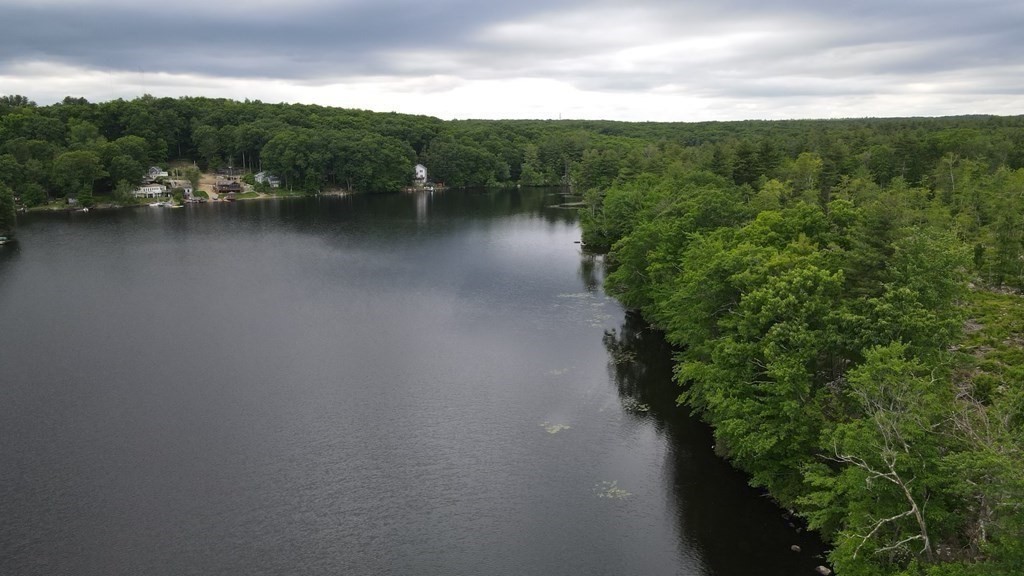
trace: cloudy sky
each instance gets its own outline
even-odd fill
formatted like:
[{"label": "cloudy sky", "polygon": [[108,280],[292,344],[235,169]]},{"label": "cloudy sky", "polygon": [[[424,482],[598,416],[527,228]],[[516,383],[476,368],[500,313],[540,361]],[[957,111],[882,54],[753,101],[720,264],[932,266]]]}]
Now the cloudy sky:
[{"label": "cloudy sky", "polygon": [[190,95],[310,103],[457,118],[578,118],[674,121],[968,114],[1024,114],[1024,3],[1020,0],[615,0],[173,0],[0,0],[0,94],[23,94],[43,105],[71,95],[98,101],[121,97]]}]

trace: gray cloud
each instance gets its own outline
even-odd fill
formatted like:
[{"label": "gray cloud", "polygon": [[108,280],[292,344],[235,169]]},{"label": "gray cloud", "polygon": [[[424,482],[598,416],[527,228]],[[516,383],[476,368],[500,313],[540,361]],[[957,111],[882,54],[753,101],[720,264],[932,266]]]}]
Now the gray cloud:
[{"label": "gray cloud", "polygon": [[508,18],[528,17],[543,10],[546,3],[530,0],[480,11],[478,3],[462,0],[426,4],[399,1],[319,3],[293,8],[276,7],[207,12],[200,5],[172,12],[159,5],[137,4],[105,7],[103,2],[80,4],[16,4],[4,7],[4,17],[0,29],[0,62],[5,65],[28,60],[51,60],[93,69],[202,74],[215,76],[266,77],[309,80],[365,74],[391,73],[394,67],[380,54],[397,49],[413,50],[444,46],[466,50],[473,48],[462,40],[467,33],[493,22]]},{"label": "gray cloud", "polygon": [[298,0],[294,4],[221,2],[211,8],[195,0],[174,9],[119,0],[97,0],[86,5],[58,0],[0,0],[0,74],[28,63],[55,62],[86,70],[177,74],[213,78],[264,78],[311,86],[331,84],[367,77],[415,78],[446,77],[452,82],[514,78],[555,79],[585,91],[617,93],[676,93],[706,98],[755,99],[854,97],[906,92],[911,85],[954,94],[1021,95],[1024,57],[1024,5],[1012,0],[987,0],[969,3],[932,0],[846,2],[729,0],[701,3],[672,0],[636,0],[629,2],[566,0],[522,0],[515,2],[373,0]]}]

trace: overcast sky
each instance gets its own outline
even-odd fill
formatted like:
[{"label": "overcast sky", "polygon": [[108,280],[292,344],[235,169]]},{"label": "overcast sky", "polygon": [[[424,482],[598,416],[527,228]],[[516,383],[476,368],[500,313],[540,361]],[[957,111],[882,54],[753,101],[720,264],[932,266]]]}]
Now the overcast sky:
[{"label": "overcast sky", "polygon": [[101,101],[120,97],[188,95],[308,103],[459,118],[574,118],[675,121],[970,114],[1024,114],[1024,3],[1020,0],[715,0],[515,0],[211,0],[0,0],[0,94],[23,94],[43,105],[70,95]]}]

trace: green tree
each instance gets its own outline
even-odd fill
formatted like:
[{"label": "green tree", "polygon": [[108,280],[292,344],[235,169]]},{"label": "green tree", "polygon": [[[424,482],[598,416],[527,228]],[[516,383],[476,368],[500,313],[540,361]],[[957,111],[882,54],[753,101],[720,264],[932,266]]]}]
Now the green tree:
[{"label": "green tree", "polygon": [[102,143],[103,139],[96,125],[90,122],[83,120],[78,120],[71,118],[68,124],[68,140],[72,149],[88,149],[95,148],[98,144]]},{"label": "green tree", "polygon": [[134,186],[127,181],[123,180],[120,180],[114,190],[113,196],[115,201],[123,205],[129,204],[133,203],[134,197],[133,192]]},{"label": "green tree", "polygon": [[201,173],[197,167],[190,166],[183,169],[182,174],[184,177],[190,184],[193,190],[198,191],[201,178]]},{"label": "green tree", "polygon": [[0,97],[0,112],[5,108],[34,107],[37,105],[27,97],[22,95],[4,95]]},{"label": "green tree", "polygon": [[537,146],[531,143],[526,145],[524,149],[524,155],[520,175],[520,183],[524,186],[537,186],[544,185],[546,182],[540,165]]},{"label": "green tree", "polygon": [[208,125],[200,125],[193,130],[192,135],[193,143],[203,165],[207,167],[214,167],[220,162],[221,154],[219,135],[216,128]]},{"label": "green tree", "polygon": [[99,158],[93,151],[73,151],[62,154],[55,159],[53,167],[53,178],[54,182],[63,195],[86,193],[91,194],[95,182],[106,175]]},{"label": "green tree", "polygon": [[[823,505],[810,516],[812,527],[843,525],[837,536],[836,547],[830,557],[837,570],[845,574],[873,574],[871,566],[879,562],[893,570],[905,568],[913,562],[933,563],[938,557],[930,519],[948,514],[939,495],[946,489],[946,480],[938,471],[942,446],[938,431],[949,416],[944,407],[950,405],[947,386],[918,361],[906,356],[906,346],[895,343],[869,350],[862,365],[850,373],[846,397],[857,414],[856,418],[838,425],[826,439],[826,459],[839,467],[834,475],[822,467],[811,469],[807,481],[820,489],[808,502]],[[838,522],[829,516],[837,513],[845,516]]]},{"label": "green tree", "polygon": [[434,140],[425,152],[425,160],[431,168],[435,178],[449,186],[458,188],[467,187],[482,187],[500,181],[502,165],[499,159],[485,149],[471,144],[449,140]]},{"label": "green tree", "polygon": [[23,182],[23,174],[22,166],[14,156],[10,154],[2,154],[0,157],[0,182],[5,182],[18,183]]},{"label": "green tree", "polygon": [[9,237],[13,236],[16,225],[16,215],[13,191],[7,185],[0,181],[0,236],[4,236]]},{"label": "green tree", "polygon": [[21,187],[20,196],[23,204],[28,207],[38,206],[44,204],[47,200],[47,196],[45,190],[37,182],[24,182]]},{"label": "green tree", "polygon": [[139,182],[146,172],[146,168],[144,167],[128,155],[121,154],[112,158],[108,164],[106,170],[109,177],[110,181],[119,183],[123,181],[132,182]]},{"label": "green tree", "polygon": [[818,154],[811,152],[802,152],[798,157],[787,165],[785,169],[789,181],[793,187],[794,192],[800,198],[808,202],[818,202],[818,192],[824,161]]}]

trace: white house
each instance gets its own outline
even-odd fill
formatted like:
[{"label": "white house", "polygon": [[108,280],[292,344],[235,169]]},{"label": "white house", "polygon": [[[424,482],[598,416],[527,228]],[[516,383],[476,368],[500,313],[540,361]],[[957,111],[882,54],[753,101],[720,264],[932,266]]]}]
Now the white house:
[{"label": "white house", "polygon": [[154,198],[168,195],[167,187],[162,184],[157,184],[145,184],[132,191],[134,198]]},{"label": "white house", "polygon": [[256,174],[255,177],[255,182],[259,184],[267,183],[272,188],[276,188],[280,187],[281,183],[280,179],[269,172],[264,171]]},{"label": "white house", "polygon": [[194,192],[190,181],[179,179],[172,179],[168,181],[169,190],[182,189],[184,198],[190,198]]},{"label": "white house", "polygon": [[164,178],[168,177],[168,172],[164,170],[157,166],[153,166],[149,168],[147,175],[150,181],[154,181],[160,178]]},{"label": "white house", "polygon": [[425,184],[427,179],[427,168],[421,164],[417,164],[414,168],[414,183],[420,185]]}]

